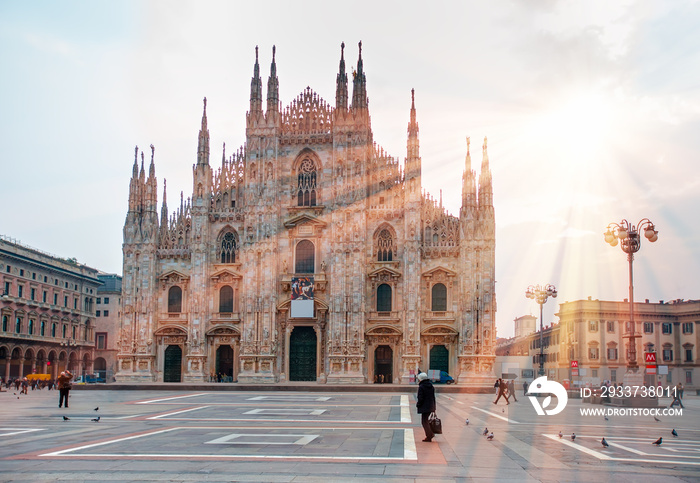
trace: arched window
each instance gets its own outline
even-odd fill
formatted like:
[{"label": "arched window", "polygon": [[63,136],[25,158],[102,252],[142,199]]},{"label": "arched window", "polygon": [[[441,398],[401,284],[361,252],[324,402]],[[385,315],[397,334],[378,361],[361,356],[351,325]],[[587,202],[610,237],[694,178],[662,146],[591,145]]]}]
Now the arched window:
[{"label": "arched window", "polygon": [[236,263],[236,256],[237,246],[236,239],[234,233],[229,232],[224,235],[222,240],[221,247],[221,263]]},{"label": "arched window", "polygon": [[316,206],[317,173],[315,164],[312,160],[307,158],[302,161],[299,167],[298,172],[297,200],[298,206]]},{"label": "arched window", "polygon": [[219,298],[219,313],[233,313],[233,289],[229,286],[224,286],[220,289]]},{"label": "arched window", "polygon": [[308,240],[302,240],[297,244],[296,251],[295,273],[314,273],[315,265],[315,251],[313,243]]},{"label": "arched window", "polygon": [[447,311],[447,291],[445,285],[441,283],[438,283],[432,286],[432,311]]},{"label": "arched window", "polygon": [[387,284],[381,284],[377,289],[377,312],[390,312],[392,308],[392,291],[391,287]]},{"label": "arched window", "polygon": [[174,286],[169,289],[168,296],[168,312],[173,313],[180,313],[182,310],[182,289],[178,286]]},{"label": "arched window", "polygon": [[391,234],[388,229],[383,229],[380,233],[377,240],[377,261],[393,261],[393,240]]}]

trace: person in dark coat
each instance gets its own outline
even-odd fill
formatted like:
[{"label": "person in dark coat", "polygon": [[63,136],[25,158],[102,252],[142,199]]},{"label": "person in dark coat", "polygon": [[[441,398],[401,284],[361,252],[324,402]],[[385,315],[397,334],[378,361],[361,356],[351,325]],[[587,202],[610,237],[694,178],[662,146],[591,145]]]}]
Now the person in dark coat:
[{"label": "person in dark coat", "polygon": [[71,388],[71,380],[74,375],[67,370],[62,372],[58,378],[59,400],[59,408],[61,408],[65,400],[65,407],[68,408],[69,392]]},{"label": "person in dark coat", "polygon": [[431,382],[428,378],[427,374],[423,373],[419,373],[417,377],[419,384],[416,403],[417,411],[421,416],[421,423],[425,432],[425,436],[424,442],[428,442],[432,441],[434,434],[430,426],[428,419],[430,414],[436,410],[435,390]]},{"label": "person in dark coat", "polygon": [[492,403],[497,404],[499,399],[503,396],[505,399],[508,406],[510,404],[508,396],[506,392],[507,390],[507,384],[504,380],[499,378],[499,380],[498,395],[496,399],[496,400]]}]

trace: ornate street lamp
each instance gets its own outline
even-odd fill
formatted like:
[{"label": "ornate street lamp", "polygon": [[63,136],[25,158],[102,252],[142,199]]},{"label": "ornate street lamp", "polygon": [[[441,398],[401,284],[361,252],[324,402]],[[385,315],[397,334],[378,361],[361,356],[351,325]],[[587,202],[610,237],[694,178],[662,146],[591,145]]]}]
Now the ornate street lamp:
[{"label": "ornate street lamp", "polygon": [[627,364],[628,374],[633,373],[637,373],[638,368],[636,344],[636,338],[642,337],[636,333],[634,314],[633,266],[634,255],[641,247],[641,240],[640,233],[643,231],[646,238],[653,243],[658,239],[658,232],[653,224],[648,218],[644,218],[638,222],[636,226],[624,219],[619,223],[611,223],[607,226],[607,230],[604,235],[607,243],[614,247],[619,243],[623,252],[627,253],[627,257],[629,264],[629,305],[630,319],[629,330],[624,337],[629,339],[629,343],[627,353]]},{"label": "ornate street lamp", "polygon": [[545,304],[549,297],[556,298],[557,296],[557,291],[554,285],[548,284],[543,286],[537,285],[530,285],[527,289],[525,294],[527,298],[536,300],[536,301],[540,306],[540,351],[539,366],[540,366],[538,375],[541,376],[545,375],[544,364],[543,324],[543,305]]}]

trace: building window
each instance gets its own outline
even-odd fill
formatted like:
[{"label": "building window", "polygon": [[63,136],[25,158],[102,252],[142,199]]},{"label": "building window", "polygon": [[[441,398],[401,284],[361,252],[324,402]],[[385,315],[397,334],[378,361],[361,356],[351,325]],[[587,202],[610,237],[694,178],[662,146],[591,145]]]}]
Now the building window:
[{"label": "building window", "polygon": [[597,378],[598,376],[598,370],[596,369],[592,369],[592,376],[593,378]]},{"label": "building window", "polygon": [[76,337],[76,326],[72,326],[72,337],[75,341]]},{"label": "building window", "polygon": [[9,265],[6,266],[6,271],[7,273],[11,273],[11,266]]},{"label": "building window", "polygon": [[663,362],[664,361],[668,362],[673,360],[673,350],[671,349],[663,349],[662,354],[663,358]]},{"label": "building window", "polygon": [[104,304],[109,304],[109,299],[108,297],[104,297]]},{"label": "building window", "polygon": [[235,235],[231,232],[227,232],[224,236],[221,243],[221,263],[235,263],[236,261],[237,244]]},{"label": "building window", "polygon": [[21,298],[23,297],[23,287],[22,285],[18,285],[18,297]]},{"label": "building window", "polygon": [[377,312],[390,312],[392,309],[392,291],[391,287],[387,284],[381,284],[377,289]]},{"label": "building window", "polygon": [[596,347],[589,347],[589,359],[593,360],[597,360],[599,357],[599,349]]},{"label": "building window", "polygon": [[297,202],[298,206],[316,206],[316,193],[317,173],[315,164],[312,160],[307,158],[302,161],[298,171]]},{"label": "building window", "polygon": [[56,323],[52,323],[51,334],[51,336],[55,338],[56,336],[56,327],[57,329]]},{"label": "building window", "polygon": [[68,296],[66,296],[68,295],[64,296],[64,307],[68,307]]},{"label": "building window", "polygon": [[219,313],[233,313],[233,291],[232,287],[228,286],[224,286],[220,289],[219,298]]},{"label": "building window", "polygon": [[614,333],[615,331],[614,321],[607,321],[607,332],[610,333]]},{"label": "building window", "polygon": [[77,308],[78,299],[76,298],[74,298],[74,309],[78,309]]},{"label": "building window", "polygon": [[393,240],[391,234],[388,229],[383,229],[380,233],[377,239],[377,260],[381,262],[384,261],[393,261]]},{"label": "building window", "polygon": [[109,316],[109,312],[108,310],[104,310],[103,315],[104,317],[108,317]]},{"label": "building window", "polygon": [[302,240],[297,244],[296,251],[296,256],[295,273],[314,273],[315,263],[315,259],[314,246],[312,242],[308,240]]},{"label": "building window", "polygon": [[663,323],[662,326],[662,333],[665,334],[672,334],[672,324],[670,323]]},{"label": "building window", "polygon": [[96,312],[96,317],[100,317],[101,316],[101,312],[102,311],[98,310]]},{"label": "building window", "polygon": [[96,302],[96,304],[101,304],[101,300],[103,300],[99,297],[97,297]]},{"label": "building window", "polygon": [[53,304],[56,305],[58,304],[58,294],[56,293],[54,293],[54,297]]},{"label": "building window", "polygon": [[682,330],[683,334],[692,334],[693,332],[693,327],[694,323],[692,322],[687,322],[682,324]]},{"label": "building window", "polygon": [[44,276],[43,278],[43,282],[46,283],[47,283],[47,276]]},{"label": "building window", "polygon": [[608,348],[607,351],[607,356],[608,360],[617,360],[618,358],[618,349],[616,348]]},{"label": "building window", "polygon": [[34,321],[33,319],[29,319],[28,328],[28,333],[29,335],[33,335],[34,331]]},{"label": "building window", "polygon": [[9,282],[5,282],[5,285],[4,294],[9,296],[10,294],[11,296],[11,283]]},{"label": "building window", "polygon": [[19,317],[17,317],[16,320],[15,329],[15,333],[19,334],[20,332],[21,334],[21,327],[22,319]]},{"label": "building window", "polygon": [[43,291],[43,294],[42,299],[43,303],[46,303],[47,299],[47,292],[45,291]]},{"label": "building window", "polygon": [[598,321],[589,321],[589,331],[592,332],[597,332],[598,330]]},{"label": "building window", "polygon": [[35,299],[36,290],[35,288],[31,288],[30,293],[30,298],[33,302]]},{"label": "building window", "polygon": [[36,280],[36,274],[34,271],[32,274],[32,279],[35,280]]},{"label": "building window", "polygon": [[24,270],[22,269],[20,269],[19,273],[21,274],[19,275],[23,277],[24,275]]},{"label": "building window", "polygon": [[432,311],[447,311],[447,291],[445,285],[441,283],[438,283],[432,286],[432,295],[431,299],[432,305]]},{"label": "building window", "polygon": [[2,330],[3,332],[7,332],[8,328],[8,317],[7,315],[3,315],[2,318]]},{"label": "building window", "polygon": [[182,289],[178,286],[174,286],[169,289],[168,296],[168,312],[173,313],[180,313],[182,310]]},{"label": "building window", "polygon": [[692,349],[685,349],[685,362],[693,362]]},{"label": "building window", "polygon": [[106,343],[107,333],[97,333],[96,336],[96,349],[100,350],[101,349],[106,349]]},{"label": "building window", "polygon": [[686,376],[686,384],[692,384],[692,371],[687,371],[685,372]]},{"label": "building window", "polygon": [[40,334],[41,336],[45,336],[46,321],[41,321],[40,328]]},{"label": "building window", "polygon": [[643,327],[644,333],[649,334],[653,334],[654,330],[654,324],[651,322],[644,322]]},{"label": "building window", "polygon": [[616,382],[616,369],[611,369],[610,372],[610,380],[612,383]]}]

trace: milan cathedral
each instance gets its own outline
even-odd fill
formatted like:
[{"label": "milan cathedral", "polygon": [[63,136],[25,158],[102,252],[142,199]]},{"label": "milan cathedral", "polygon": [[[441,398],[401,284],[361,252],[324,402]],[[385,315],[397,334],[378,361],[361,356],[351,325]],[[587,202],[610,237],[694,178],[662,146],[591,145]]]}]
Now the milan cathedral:
[{"label": "milan cathedral", "polygon": [[[462,184],[462,204],[457,218],[422,189],[419,132],[412,90],[405,162],[391,157],[373,140],[361,43],[357,63],[349,81],[342,44],[334,108],[308,87],[284,109],[280,103],[274,46],[264,105],[257,46],[244,146],[227,156],[224,145],[221,167],[212,168],[205,98],[191,193],[171,214],[166,203],[166,182],[159,216],[153,145],[148,175],[144,166],[144,154],[136,148],[123,236],[123,291],[116,380],[182,382],[217,380],[257,383],[304,381],[332,384],[409,383],[418,369],[447,370],[459,384],[481,386],[493,382],[495,354],[495,227],[492,182],[485,138],[479,178],[472,168],[468,138]],[[300,278],[313,288],[310,314],[294,314],[294,291]]]}]

